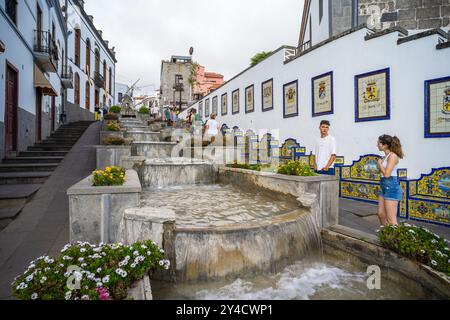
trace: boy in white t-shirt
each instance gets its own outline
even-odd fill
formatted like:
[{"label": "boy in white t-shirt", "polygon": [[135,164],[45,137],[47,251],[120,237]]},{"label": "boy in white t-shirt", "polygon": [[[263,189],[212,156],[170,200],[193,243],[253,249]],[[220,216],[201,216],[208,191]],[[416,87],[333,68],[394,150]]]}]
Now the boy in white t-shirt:
[{"label": "boy in white t-shirt", "polygon": [[334,167],[334,163],[336,159],[337,155],[337,149],[336,140],[333,136],[329,135],[330,123],[329,121],[323,120],[320,125],[321,138],[317,139],[316,145],[314,149],[314,153],[316,160],[316,170],[318,174],[335,175]]}]

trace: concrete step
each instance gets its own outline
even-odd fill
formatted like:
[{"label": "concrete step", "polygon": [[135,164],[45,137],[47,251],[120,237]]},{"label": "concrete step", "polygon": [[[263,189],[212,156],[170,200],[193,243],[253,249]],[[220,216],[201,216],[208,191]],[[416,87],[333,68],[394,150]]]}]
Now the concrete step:
[{"label": "concrete step", "polygon": [[0,185],[0,209],[9,209],[19,207],[23,208],[27,201],[41,188],[42,184],[21,184],[17,185]]},{"label": "concrete step", "polygon": [[59,165],[59,163],[51,163],[37,164],[33,163],[31,164],[0,164],[0,172],[50,172],[55,170]]},{"label": "concrete step", "polygon": [[61,162],[64,158],[65,157],[56,156],[52,156],[54,157],[25,157],[7,158],[3,160],[4,165],[5,164],[16,164],[35,163],[57,163]]},{"label": "concrete step", "polygon": [[55,144],[59,144],[57,143],[64,144],[75,144],[78,140],[79,139],[65,138],[56,138],[58,139],[52,138],[50,138],[43,141],[42,142],[42,143]]},{"label": "concrete step", "polygon": [[0,209],[0,220],[11,219],[11,220],[16,218],[23,208],[22,206],[14,206],[16,207],[12,207]]},{"label": "concrete step", "polygon": [[67,151],[67,152],[71,150],[73,146],[59,146],[45,145],[43,146],[38,146],[28,147],[28,151]]},{"label": "concrete step", "polygon": [[51,176],[52,172],[31,172],[0,172],[0,185],[5,185],[26,184],[42,184]]},{"label": "concrete step", "polygon": [[19,153],[19,157],[64,157],[66,156],[68,152],[64,151],[24,151],[26,152],[21,152]]}]

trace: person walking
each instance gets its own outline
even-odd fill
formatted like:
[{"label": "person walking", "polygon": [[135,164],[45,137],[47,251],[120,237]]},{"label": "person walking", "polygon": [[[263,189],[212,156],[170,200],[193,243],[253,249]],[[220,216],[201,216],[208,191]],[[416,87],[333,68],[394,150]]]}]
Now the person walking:
[{"label": "person walking", "polygon": [[108,113],[108,109],[105,105],[103,108],[103,119]]},{"label": "person walking", "polygon": [[330,122],[326,120],[322,120],[320,124],[320,131],[321,137],[317,140],[316,145],[314,149],[315,161],[315,168],[318,174],[333,175],[335,174],[334,168],[334,164],[336,160],[337,154],[337,146],[335,138],[329,134],[330,126]]},{"label": "person walking", "polygon": [[205,125],[205,134],[204,139],[205,141],[209,141],[213,144],[216,138],[219,133],[219,124],[217,120],[216,119],[216,114],[213,113],[207,121]]},{"label": "person walking", "polygon": [[381,179],[380,184],[381,188],[381,192],[379,199],[378,217],[382,226],[393,225],[398,225],[397,219],[398,207],[399,202],[403,200],[403,191],[400,186],[398,175],[398,166],[400,159],[404,159],[404,155],[401,143],[398,137],[386,135],[383,135],[379,137],[377,146],[380,151],[384,152],[384,157],[378,161],[378,167],[381,172]]},{"label": "person walking", "polygon": [[99,121],[100,119],[100,108],[97,104],[94,109],[95,117],[95,121]]}]

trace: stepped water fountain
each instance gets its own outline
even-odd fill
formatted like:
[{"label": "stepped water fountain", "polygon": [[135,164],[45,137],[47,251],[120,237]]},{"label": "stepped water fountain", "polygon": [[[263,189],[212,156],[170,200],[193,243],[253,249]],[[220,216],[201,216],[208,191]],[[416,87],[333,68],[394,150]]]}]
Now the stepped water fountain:
[{"label": "stepped water fountain", "polygon": [[[82,191],[83,185],[74,186],[69,192],[71,203],[71,240],[87,239],[94,242],[117,242],[132,243],[139,240],[152,240],[164,249],[172,265],[170,274],[159,274],[153,280],[158,291],[155,295],[158,299],[173,298],[213,298],[236,299],[273,297],[293,299],[306,297],[302,287],[295,295],[284,295],[291,290],[282,286],[295,283],[299,286],[320,285],[322,280],[333,288],[340,286],[352,294],[343,297],[353,298],[355,294],[363,292],[364,274],[354,271],[357,262],[341,254],[342,250],[329,246],[341,238],[325,237],[325,243],[321,231],[338,223],[338,180],[331,176],[298,177],[230,168],[212,163],[209,154],[203,159],[203,153],[198,150],[192,155],[183,154],[183,145],[177,143],[180,137],[179,132],[167,143],[160,132],[164,129],[161,123],[155,122],[150,126],[136,119],[121,120],[127,129],[127,135],[139,132],[132,146],[132,156],[122,158],[123,162],[128,169],[128,186],[125,191],[120,188],[92,199],[92,191]],[[393,296],[385,296],[385,291],[373,297],[401,298],[431,296],[429,291],[416,288],[401,290]],[[409,282],[404,276],[390,272],[388,276],[396,278],[403,287]],[[224,158],[229,151],[218,148],[213,158]],[[261,289],[274,279],[282,283],[273,284],[274,288]],[[349,277],[351,284],[337,281],[335,277]],[[92,217],[93,207],[99,207],[99,218]],[[159,141],[147,141],[146,133],[159,138]],[[331,265],[326,263],[332,255],[338,256]],[[314,262],[306,266],[301,263],[310,259]],[[341,267],[341,261],[353,261]],[[386,259],[377,262],[389,261],[390,256],[386,254]],[[175,286],[169,285],[167,281],[175,281]],[[254,288],[248,292],[249,282]],[[241,293],[234,296],[233,290]]]}]

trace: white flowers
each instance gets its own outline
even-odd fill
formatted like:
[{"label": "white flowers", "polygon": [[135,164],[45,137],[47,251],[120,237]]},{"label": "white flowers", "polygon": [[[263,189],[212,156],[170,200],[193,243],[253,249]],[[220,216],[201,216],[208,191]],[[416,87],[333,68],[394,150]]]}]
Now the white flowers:
[{"label": "white flowers", "polygon": [[23,282],[19,284],[16,288],[18,290],[23,290],[29,287],[28,286],[26,283]]},{"label": "white flowers", "polygon": [[132,267],[130,268],[134,268],[132,269],[136,268],[137,265],[134,263],[133,262],[130,266]]},{"label": "white flowers", "polygon": [[86,251],[86,249],[85,248],[81,248],[80,251],[81,253],[85,253]]},{"label": "white flowers", "polygon": [[110,276],[108,275],[106,276],[102,279],[103,284],[104,283],[109,283],[110,280]]},{"label": "white flowers", "polygon": [[133,253],[133,257],[134,255],[135,257],[139,255],[139,252],[138,251],[134,251]]},{"label": "white flowers", "polygon": [[47,277],[43,276],[40,281],[41,284],[43,284],[47,281]]},{"label": "white flowers", "polygon": [[160,249],[160,252],[163,254],[166,252],[162,249]]},{"label": "white flowers", "polygon": [[147,255],[149,256],[153,254],[152,253],[151,251],[147,251]]},{"label": "white flowers", "polygon": [[36,300],[38,298],[38,294],[37,293],[33,293],[31,296],[32,301],[33,300]]},{"label": "white flowers", "polygon": [[50,257],[45,257],[44,259],[45,263],[50,264],[54,263],[54,259],[48,258]]},{"label": "white flowers", "polygon": [[80,262],[84,262],[84,258],[81,257],[77,260]]},{"label": "white flowers", "polygon": [[167,270],[170,268],[170,261],[168,260],[160,260],[159,263],[160,266],[164,266],[164,269]]},{"label": "white flowers", "polygon": [[434,239],[430,242],[433,244],[436,244],[437,242],[438,241]]},{"label": "white flowers", "polygon": [[413,230],[411,229],[409,230],[408,231],[408,232],[414,235],[417,233]]},{"label": "white flowers", "polygon": [[73,292],[70,291],[66,292],[65,296],[65,300],[70,300],[72,295],[72,293]]},{"label": "white flowers", "polygon": [[142,246],[141,244],[141,248],[145,250],[148,248],[147,246],[143,244]]},{"label": "white flowers", "polygon": [[97,282],[96,285],[97,288],[101,288],[103,285],[103,283],[101,282]]},{"label": "white flowers", "polygon": [[69,261],[74,259],[73,258],[68,256],[64,256],[62,259],[65,261]]},{"label": "white flowers", "polygon": [[95,271],[98,273],[100,273],[102,270],[102,268],[99,268]]},{"label": "white flowers", "polygon": [[439,264],[434,260],[432,260],[431,263],[433,266],[437,266]]},{"label": "white flowers", "polygon": [[120,276],[123,278],[127,278],[126,277],[128,274],[125,270],[118,268],[115,272]]}]

